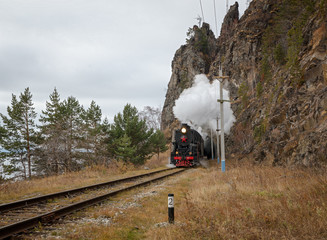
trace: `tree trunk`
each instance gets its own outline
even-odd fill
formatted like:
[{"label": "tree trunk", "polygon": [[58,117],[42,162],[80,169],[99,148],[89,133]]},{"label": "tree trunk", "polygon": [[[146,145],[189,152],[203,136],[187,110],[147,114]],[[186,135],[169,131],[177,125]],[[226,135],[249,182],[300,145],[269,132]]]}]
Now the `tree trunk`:
[{"label": "tree trunk", "polygon": [[68,151],[69,151],[68,164],[67,169],[68,167],[68,171],[72,171],[72,153],[73,137],[73,122],[71,118],[70,123],[70,134],[69,138]]},{"label": "tree trunk", "polygon": [[28,122],[28,118],[27,113],[25,113],[26,129],[26,133],[27,149],[27,154],[28,168],[29,178],[30,180],[32,175],[31,172],[31,161],[30,144],[29,127]]},{"label": "tree trunk", "polygon": [[26,167],[23,159],[23,155],[21,154],[20,158],[22,166],[23,166],[23,170],[24,178],[25,180],[27,178],[26,169]]}]

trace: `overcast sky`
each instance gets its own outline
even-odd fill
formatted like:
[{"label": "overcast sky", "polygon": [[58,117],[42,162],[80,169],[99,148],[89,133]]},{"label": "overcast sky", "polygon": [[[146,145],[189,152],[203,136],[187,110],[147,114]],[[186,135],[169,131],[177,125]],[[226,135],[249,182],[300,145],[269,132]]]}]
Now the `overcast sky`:
[{"label": "overcast sky", "polygon": [[[176,50],[185,43],[187,29],[198,23],[195,18],[201,14],[200,0],[0,0],[0,113],[6,114],[6,107],[11,103],[11,94],[19,95],[27,86],[31,90],[36,110],[39,115],[45,108],[45,102],[49,100],[49,96],[56,86],[62,101],[69,96],[75,96],[86,109],[93,99],[101,107],[103,115],[111,121],[116,114],[122,111],[125,104],[129,103],[141,110],[146,106],[163,106],[168,83],[171,75],[171,63]],[[214,11],[214,0],[202,0],[205,21],[209,23],[216,35]],[[226,0],[215,0],[217,13],[218,33],[226,11]],[[244,11],[246,6],[246,0],[239,0],[241,15]],[[236,1],[229,0],[230,5]]]}]

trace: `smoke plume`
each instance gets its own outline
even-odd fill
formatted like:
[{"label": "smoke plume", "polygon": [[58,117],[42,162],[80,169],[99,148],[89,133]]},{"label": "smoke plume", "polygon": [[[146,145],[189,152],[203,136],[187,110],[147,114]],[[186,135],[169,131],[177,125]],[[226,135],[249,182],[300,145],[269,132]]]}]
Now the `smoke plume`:
[{"label": "smoke plume", "polygon": [[[220,117],[220,106],[216,99],[220,99],[219,86],[218,80],[215,80],[211,85],[208,78],[203,74],[195,76],[194,83],[192,87],[184,90],[180,96],[178,100],[176,100],[175,105],[173,109],[175,116],[183,123],[187,123],[200,133],[204,138],[209,133],[211,128],[216,133],[217,125],[217,117],[221,118]],[[224,129],[226,133],[228,133],[235,120],[235,118],[229,102],[224,102]],[[223,100],[229,100],[229,92],[223,88]],[[220,129],[220,122],[219,127]]]}]

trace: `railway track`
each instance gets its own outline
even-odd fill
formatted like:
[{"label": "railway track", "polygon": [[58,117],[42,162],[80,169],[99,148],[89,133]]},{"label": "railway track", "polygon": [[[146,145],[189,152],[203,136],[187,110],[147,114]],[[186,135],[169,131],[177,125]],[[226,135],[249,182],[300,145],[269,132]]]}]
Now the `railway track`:
[{"label": "railway track", "polygon": [[0,205],[0,239],[4,239],[45,223],[49,223],[59,218],[92,205],[94,205],[104,201],[111,197],[128,190],[149,184],[151,183],[184,171],[186,169],[165,169],[149,173],[121,179],[70,190],[18,201]]}]

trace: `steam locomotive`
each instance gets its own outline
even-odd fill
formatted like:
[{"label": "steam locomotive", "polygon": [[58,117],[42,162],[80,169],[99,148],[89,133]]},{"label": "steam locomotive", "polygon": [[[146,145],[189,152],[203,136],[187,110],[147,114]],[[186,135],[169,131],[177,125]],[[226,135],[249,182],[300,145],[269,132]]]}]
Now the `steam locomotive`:
[{"label": "steam locomotive", "polygon": [[172,145],[172,150],[171,155],[170,162],[177,167],[191,167],[199,164],[200,159],[204,156],[204,143],[203,139],[199,133],[195,130],[191,129],[187,124],[182,124],[180,129],[175,130],[173,134]]}]

